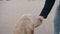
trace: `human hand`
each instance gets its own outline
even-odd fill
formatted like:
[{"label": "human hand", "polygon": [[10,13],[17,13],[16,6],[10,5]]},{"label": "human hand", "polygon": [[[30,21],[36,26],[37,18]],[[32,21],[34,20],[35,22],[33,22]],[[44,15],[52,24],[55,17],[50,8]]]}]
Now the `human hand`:
[{"label": "human hand", "polygon": [[[37,16],[36,19],[35,24],[35,28],[42,24],[42,22],[44,18],[43,16]],[[37,21],[37,22],[36,23],[36,21]]]}]

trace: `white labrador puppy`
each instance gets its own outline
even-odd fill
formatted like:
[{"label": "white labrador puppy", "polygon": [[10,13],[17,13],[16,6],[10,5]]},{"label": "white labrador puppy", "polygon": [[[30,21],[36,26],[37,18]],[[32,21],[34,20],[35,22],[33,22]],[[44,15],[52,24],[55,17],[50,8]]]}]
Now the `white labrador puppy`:
[{"label": "white labrador puppy", "polygon": [[43,19],[43,18],[39,16],[35,16],[30,14],[29,15],[25,15],[21,16],[16,25],[13,32],[15,33],[13,34],[34,34],[34,28],[35,28],[41,24]]}]

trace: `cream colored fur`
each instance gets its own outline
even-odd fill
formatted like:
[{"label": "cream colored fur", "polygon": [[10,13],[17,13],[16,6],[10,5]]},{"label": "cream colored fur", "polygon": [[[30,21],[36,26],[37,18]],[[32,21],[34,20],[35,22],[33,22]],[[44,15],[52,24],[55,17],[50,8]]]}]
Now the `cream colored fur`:
[{"label": "cream colored fur", "polygon": [[25,15],[21,16],[16,25],[13,32],[15,34],[34,34],[34,28],[35,28],[41,24],[42,23],[41,18],[40,18],[37,16],[36,16],[29,14],[31,15]]}]

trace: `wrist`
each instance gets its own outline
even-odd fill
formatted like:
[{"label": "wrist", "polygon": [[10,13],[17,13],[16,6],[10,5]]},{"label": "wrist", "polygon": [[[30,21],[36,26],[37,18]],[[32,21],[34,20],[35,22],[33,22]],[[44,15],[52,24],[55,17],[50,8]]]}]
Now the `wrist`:
[{"label": "wrist", "polygon": [[42,19],[44,19],[44,17],[42,16],[38,16]]}]

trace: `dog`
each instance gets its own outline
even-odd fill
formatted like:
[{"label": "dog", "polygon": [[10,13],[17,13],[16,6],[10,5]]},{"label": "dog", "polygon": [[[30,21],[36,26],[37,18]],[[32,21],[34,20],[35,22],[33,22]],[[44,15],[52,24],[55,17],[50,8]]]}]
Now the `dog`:
[{"label": "dog", "polygon": [[22,15],[18,21],[17,22],[14,29],[13,34],[34,34],[34,28],[38,27],[41,23],[42,25],[42,18],[41,18],[38,16],[33,15],[29,14],[25,14],[27,15]]}]

